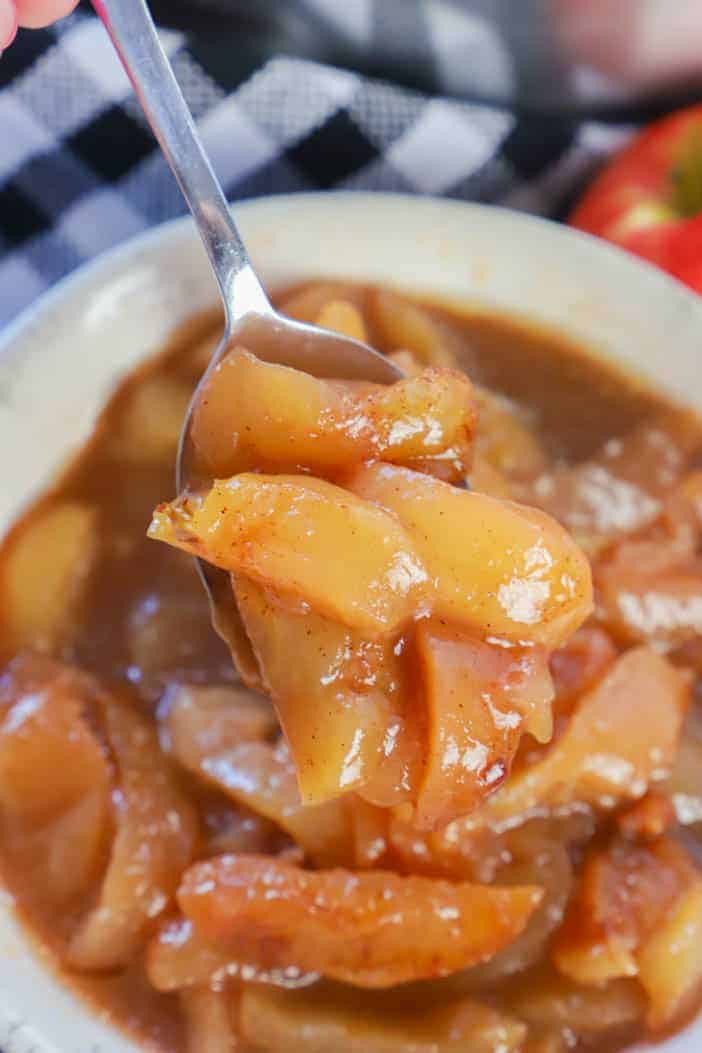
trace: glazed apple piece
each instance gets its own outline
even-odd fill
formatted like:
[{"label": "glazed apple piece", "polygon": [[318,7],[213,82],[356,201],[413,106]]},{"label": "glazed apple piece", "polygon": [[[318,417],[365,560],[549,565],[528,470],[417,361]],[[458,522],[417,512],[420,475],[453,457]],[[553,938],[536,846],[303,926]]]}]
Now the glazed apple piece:
[{"label": "glazed apple piece", "polygon": [[475,392],[478,414],[478,424],[475,441],[476,454],[504,479],[523,482],[533,479],[545,471],[548,463],[545,451],[537,439],[532,428],[528,425],[524,412],[508,399],[481,386],[475,386]]},{"label": "glazed apple piece", "polygon": [[359,309],[354,303],[347,299],[332,299],[325,303],[317,315],[315,322],[317,326],[334,331],[366,344],[368,339],[364,318]]},{"label": "glazed apple piece", "polygon": [[514,487],[508,478],[492,466],[476,447],[473,453],[471,466],[467,478],[471,490],[496,498],[504,500],[514,500],[516,496]]},{"label": "glazed apple piece", "polygon": [[684,826],[695,826],[702,821],[702,709],[694,702],[687,714],[678,749],[668,778],[662,788],[669,796],[674,809],[677,822]]},{"label": "glazed apple piece", "polygon": [[419,375],[424,368],[415,355],[409,350],[388,351],[385,356],[394,364],[408,377],[415,377]]},{"label": "glazed apple piece", "polygon": [[521,932],[542,898],[540,890],[533,886],[504,888],[442,881],[418,877],[401,877],[389,872],[309,871],[266,857],[231,855],[194,865],[186,872],[178,894],[179,906],[204,938],[265,970],[294,967],[302,973],[311,971],[361,987],[388,987],[403,982],[445,975],[487,959]]},{"label": "glazed apple piece", "polygon": [[69,810],[96,789],[108,790],[110,771],[106,752],[89,723],[89,709],[96,705],[96,692],[90,678],[43,656],[26,653],[14,659],[0,679],[0,807],[5,813],[31,825],[42,824]]},{"label": "glazed apple piece", "polygon": [[303,285],[288,292],[279,302],[279,309],[290,317],[300,321],[320,325],[320,317],[330,304],[341,301],[354,307],[364,318],[366,293],[363,287],[339,281],[320,281]]},{"label": "glazed apple piece", "polygon": [[156,509],[148,535],[184,549],[228,571],[242,573],[278,592],[282,592],[312,606],[317,612],[348,626],[377,635],[400,628],[422,607],[427,590],[427,575],[411,538],[394,516],[329,482],[303,476],[269,476],[243,473],[228,480],[217,480],[205,496],[187,496]]},{"label": "glazed apple piece", "polygon": [[552,832],[545,834],[527,827],[511,832],[501,839],[500,845],[505,861],[498,868],[493,880],[501,884],[535,884],[543,889],[543,900],[524,930],[515,940],[487,962],[468,971],[457,979],[468,992],[494,992],[496,984],[523,974],[544,958],[553,937],[561,923],[575,884],[574,868],[570,856],[567,834],[562,827],[558,834],[563,837],[563,841],[556,840]]},{"label": "glazed apple piece", "polygon": [[234,1024],[238,999],[236,992],[230,989],[215,991],[208,987],[193,987],[184,989],[180,994],[180,1005],[185,1021],[187,1053],[236,1053],[239,1044]]},{"label": "glazed apple piece", "polygon": [[552,732],[550,707],[553,691],[544,652],[539,649],[517,648],[498,648],[446,628],[434,620],[419,622],[416,637],[424,685],[427,714],[427,757],[417,795],[416,823],[421,828],[436,828],[472,811],[487,796],[498,788],[507,776],[523,731],[527,727],[537,731],[542,742],[548,740]]},{"label": "glazed apple piece", "polygon": [[382,460],[438,474],[448,482],[462,480],[470,466],[477,421],[477,413],[472,385],[465,375],[454,370],[433,368],[425,370],[419,375],[379,389],[362,400],[362,408],[372,425],[376,455]]},{"label": "glazed apple piece", "polygon": [[690,680],[666,660],[649,649],[641,647],[621,655],[600,682],[580,699],[563,734],[540,761],[513,774],[510,780],[488,800],[475,818],[476,825],[510,823],[545,806],[565,807],[577,803],[605,809],[623,801],[641,797],[649,786],[661,781],[667,776],[674,761],[690,694]]},{"label": "glazed apple piece", "polygon": [[103,785],[84,796],[80,802],[32,835],[28,835],[27,840],[33,839],[42,863],[42,882],[45,889],[49,887],[51,900],[57,905],[75,904],[77,899],[92,892],[101,875],[109,850],[114,827],[110,798]]},{"label": "glazed apple piece", "polygon": [[8,539],[8,555],[3,562],[2,587],[3,609],[0,619],[3,637],[2,650],[13,654],[25,648],[54,652],[67,640],[75,626],[90,575],[99,556],[100,536],[98,510],[93,506],[75,501],[62,501],[38,510],[30,520],[26,528]]},{"label": "glazed apple piece", "polygon": [[689,854],[672,839],[662,838],[647,844],[637,844],[616,839],[604,850],[594,849],[586,859],[578,892],[556,937],[552,953],[554,962],[561,972],[580,983],[601,983],[615,978],[638,975],[638,951],[653,933],[659,930],[684,893],[693,885],[701,881],[701,876]]},{"label": "glazed apple piece", "polygon": [[673,839],[663,837],[643,846],[616,841],[605,851],[595,850],[586,862],[581,887],[555,943],[553,955],[559,969],[575,980],[590,984],[622,976],[637,976],[648,996],[647,1025],[654,1031],[669,1027],[690,1010],[702,984],[702,874],[687,851]]},{"label": "glazed apple piece", "polygon": [[358,795],[349,795],[345,802],[349,819],[353,848],[353,861],[356,868],[361,869],[382,867],[387,861],[390,849],[389,836],[389,809],[370,804]]},{"label": "glazed apple piece", "polygon": [[618,829],[626,837],[631,840],[652,841],[662,836],[676,825],[677,817],[674,804],[670,796],[665,792],[651,790],[638,800],[618,813],[616,819]]},{"label": "glazed apple piece", "polygon": [[207,379],[195,407],[192,426],[192,438],[204,466],[210,475],[221,478],[252,467],[285,466],[294,470],[301,466],[323,472],[339,465],[359,462],[372,454],[372,436],[370,424],[348,396],[331,384],[298,370],[261,361],[243,348],[235,348],[220,361]]},{"label": "glazed apple piece", "polygon": [[285,743],[272,744],[264,741],[252,741],[203,751],[191,748],[176,755],[186,768],[203,779],[235,802],[270,820],[289,835],[311,860],[319,865],[351,858],[352,848],[349,821],[344,802],[330,801],[315,805],[303,805],[300,799],[295,768]]},{"label": "glazed apple piece", "polygon": [[598,682],[617,658],[617,650],[608,634],[600,627],[587,625],[582,627],[560,648],[551,655],[550,666],[554,687],[556,708],[560,714],[570,712],[575,701]]},{"label": "glazed apple piece", "polygon": [[[179,916],[162,922],[147,946],[145,954],[145,965],[149,981],[156,990],[165,993],[198,990],[221,983],[228,975],[227,968],[230,957],[226,951],[207,942],[195,932],[192,922]],[[234,979],[237,973],[232,970]]]},{"label": "glazed apple piece", "polygon": [[374,456],[381,460],[399,464],[453,483],[462,482],[473,459],[473,445],[477,421],[476,405],[472,386],[464,374],[445,368],[429,368],[422,370],[407,351],[388,356],[406,373],[408,379],[386,386],[357,382],[336,382],[356,396],[362,412],[372,425]]},{"label": "glazed apple piece", "polygon": [[463,826],[468,820],[464,819],[450,823],[441,830],[419,830],[415,822],[413,811],[409,808],[392,809],[388,816],[387,831],[390,867],[399,873],[452,880],[493,880],[495,867],[490,867],[485,874],[478,874],[479,854],[483,852],[492,858],[499,849],[498,842],[499,836],[487,827],[481,827],[475,836],[464,836]]},{"label": "glazed apple piece", "polygon": [[421,760],[418,729],[411,724],[414,715],[408,680],[397,635],[375,641],[311,611],[296,611],[277,603],[274,596],[249,579],[235,575],[234,586],[242,616],[295,761],[302,800],[307,804],[328,800],[354,788],[381,799],[380,803],[398,803],[412,792]]},{"label": "glazed apple piece", "polygon": [[175,457],[176,452],[187,409],[192,396],[192,388],[182,381],[172,377],[156,375],[144,378],[131,389],[127,403],[118,420],[110,441],[114,457],[137,464],[159,464]]},{"label": "glazed apple piece", "polygon": [[639,979],[649,998],[646,1022],[652,1031],[667,1029],[682,1021],[696,1005],[702,985],[702,880],[699,876],[681,896],[667,918],[643,944],[637,957]]},{"label": "glazed apple piece", "polygon": [[560,975],[553,969],[545,965],[521,979],[516,979],[506,993],[505,1000],[510,1009],[536,1031],[550,1029],[582,1040],[586,1046],[595,1042],[606,1040],[607,1034],[615,1035],[625,1029],[643,1022],[646,1006],[646,1000],[639,984],[634,979],[621,979],[598,985],[580,985]]},{"label": "glazed apple piece", "polygon": [[236,688],[179,686],[167,694],[161,710],[161,742],[166,751],[187,770],[223,793],[237,804],[274,823],[289,835],[318,865],[350,856],[351,834],[345,807],[341,802],[305,807],[301,803],[294,767],[286,743],[271,741],[278,727],[272,708],[264,698]]},{"label": "glazed apple piece", "polygon": [[396,292],[378,289],[370,292],[368,304],[369,322],[380,338],[380,344],[390,351],[408,350],[425,367],[454,367],[456,363],[457,340],[450,331],[421,307]]},{"label": "glazed apple piece", "polygon": [[222,477],[250,468],[296,471],[302,468],[325,475],[375,456],[402,463],[417,458],[441,458],[454,464],[457,479],[467,466],[475,427],[475,408],[472,387],[465,375],[452,370],[427,369],[421,374],[388,386],[326,381],[285,366],[261,361],[243,348],[235,348],[218,363],[206,382],[194,412],[192,436],[203,465],[209,476]]},{"label": "glazed apple piece", "polygon": [[699,542],[702,531],[702,469],[697,468],[688,472],[682,477],[671,498],[670,519],[670,530],[675,535],[682,530],[692,535],[693,544]]},{"label": "glazed apple piece", "polygon": [[203,858],[230,853],[245,853],[264,854],[277,852],[285,840],[277,826],[270,820],[245,806],[229,800],[222,794],[216,792],[211,796],[204,795],[199,804],[203,835],[201,841],[201,853]]},{"label": "glazed apple piece", "polygon": [[236,747],[246,741],[270,740],[275,736],[278,726],[273,708],[265,697],[240,687],[232,686],[210,686],[187,684],[173,684],[165,693],[159,705],[160,742],[163,748],[191,771],[198,771],[204,757]]},{"label": "glazed apple piece", "polygon": [[292,992],[276,991],[247,984],[241,993],[240,1028],[244,1039],[280,1053],[343,1053],[479,1053],[521,1053],[526,1032],[526,1026],[510,1015],[468,999],[463,999],[438,1007],[407,1006],[397,1009],[372,1003],[368,1006],[359,1003],[358,991],[347,993],[342,990]]},{"label": "glazed apple piece", "polygon": [[528,1039],[523,1047],[523,1053],[569,1053],[569,1044],[572,1045],[569,1041],[570,1037],[566,1031],[565,1035],[562,1030],[542,1032],[534,1035]]},{"label": "glazed apple piece", "polygon": [[560,645],[585,619],[592,608],[592,587],[588,561],[562,527],[539,511],[455,488],[433,478],[399,467],[377,464],[362,467],[345,481],[352,492],[397,516],[412,539],[433,586],[432,610],[436,617],[454,621],[487,638],[498,638],[523,644],[540,643],[552,648]]},{"label": "glazed apple piece", "polygon": [[48,890],[52,904],[62,905],[87,892],[98,877],[111,833],[111,767],[104,746],[93,730],[90,715],[96,704],[96,686],[90,678],[41,656],[25,654],[13,660],[0,680],[0,817],[5,845],[9,853],[16,847],[34,859],[33,872],[41,876],[44,899]]},{"label": "glazed apple piece", "polygon": [[162,754],[153,727],[132,708],[116,699],[110,698],[102,706],[102,716],[118,769],[119,794],[115,798],[115,836],[97,904],[82,921],[69,946],[67,960],[71,967],[88,970],[112,969],[127,964],[144,941],[154,920],[169,904],[184,869],[193,857],[198,831],[194,809],[179,788],[167,760]]}]

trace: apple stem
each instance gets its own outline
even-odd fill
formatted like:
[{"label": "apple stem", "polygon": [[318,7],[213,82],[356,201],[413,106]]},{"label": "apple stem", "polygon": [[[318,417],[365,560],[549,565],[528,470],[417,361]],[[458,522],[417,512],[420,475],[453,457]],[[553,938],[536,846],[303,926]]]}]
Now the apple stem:
[{"label": "apple stem", "polygon": [[702,127],[694,125],[684,139],[671,172],[671,195],[673,208],[679,215],[688,218],[702,212]]}]

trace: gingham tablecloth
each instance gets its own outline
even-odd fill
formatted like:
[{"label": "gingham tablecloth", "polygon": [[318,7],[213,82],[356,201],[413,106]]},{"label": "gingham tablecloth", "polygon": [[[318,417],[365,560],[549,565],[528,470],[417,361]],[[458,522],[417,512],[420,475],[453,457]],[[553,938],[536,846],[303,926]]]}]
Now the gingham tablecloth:
[{"label": "gingham tablecloth", "polygon": [[[630,126],[553,116],[519,117],[506,109],[417,92],[392,82],[298,57],[272,54],[248,70],[235,60],[236,40],[217,51],[193,34],[164,29],[162,37],[226,193],[233,199],[278,192],[326,188],[396,191],[440,195],[496,203],[550,215],[561,216],[597,162],[630,133]],[[64,275],[102,251],[185,210],[179,191],[156,147],[101,25],[91,15],[79,13],[49,30],[23,34],[0,58],[0,325],[9,321]],[[451,80],[449,56],[457,41],[433,31],[438,64],[442,53],[447,67],[436,83]],[[473,55],[486,63],[491,53],[478,25]],[[337,17],[343,5],[333,0],[315,0],[329,4]],[[470,59],[469,39],[461,43]]]}]

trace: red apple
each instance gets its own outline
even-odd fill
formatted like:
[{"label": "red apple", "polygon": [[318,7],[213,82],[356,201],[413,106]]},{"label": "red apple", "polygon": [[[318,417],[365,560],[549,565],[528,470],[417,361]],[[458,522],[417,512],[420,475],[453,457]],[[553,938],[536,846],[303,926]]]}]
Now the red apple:
[{"label": "red apple", "polygon": [[611,241],[656,264],[696,290],[702,292],[702,105],[697,105],[671,115],[652,124],[616,155],[594,181],[568,220],[573,226]]}]

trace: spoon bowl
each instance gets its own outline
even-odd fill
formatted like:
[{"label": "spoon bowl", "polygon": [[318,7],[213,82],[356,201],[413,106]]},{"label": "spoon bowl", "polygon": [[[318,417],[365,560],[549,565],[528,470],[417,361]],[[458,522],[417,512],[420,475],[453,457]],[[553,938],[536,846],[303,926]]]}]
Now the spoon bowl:
[{"label": "spoon bowl", "polygon": [[[176,487],[178,492],[207,485],[211,480],[203,479],[197,469],[197,457],[191,434],[193,414],[204,383],[223,356],[237,346],[244,347],[264,361],[299,369],[323,379],[364,380],[386,385],[402,378],[403,374],[391,361],[366,345],[335,332],[292,320],[277,312],[271,306],[265,315],[249,313],[233,326],[227,326],[196,389],[187,412],[181,436],[176,464]],[[198,572],[209,599],[213,627],[228,646],[237,669],[249,686],[260,687],[258,666],[236,604],[228,573],[196,558]]]}]

